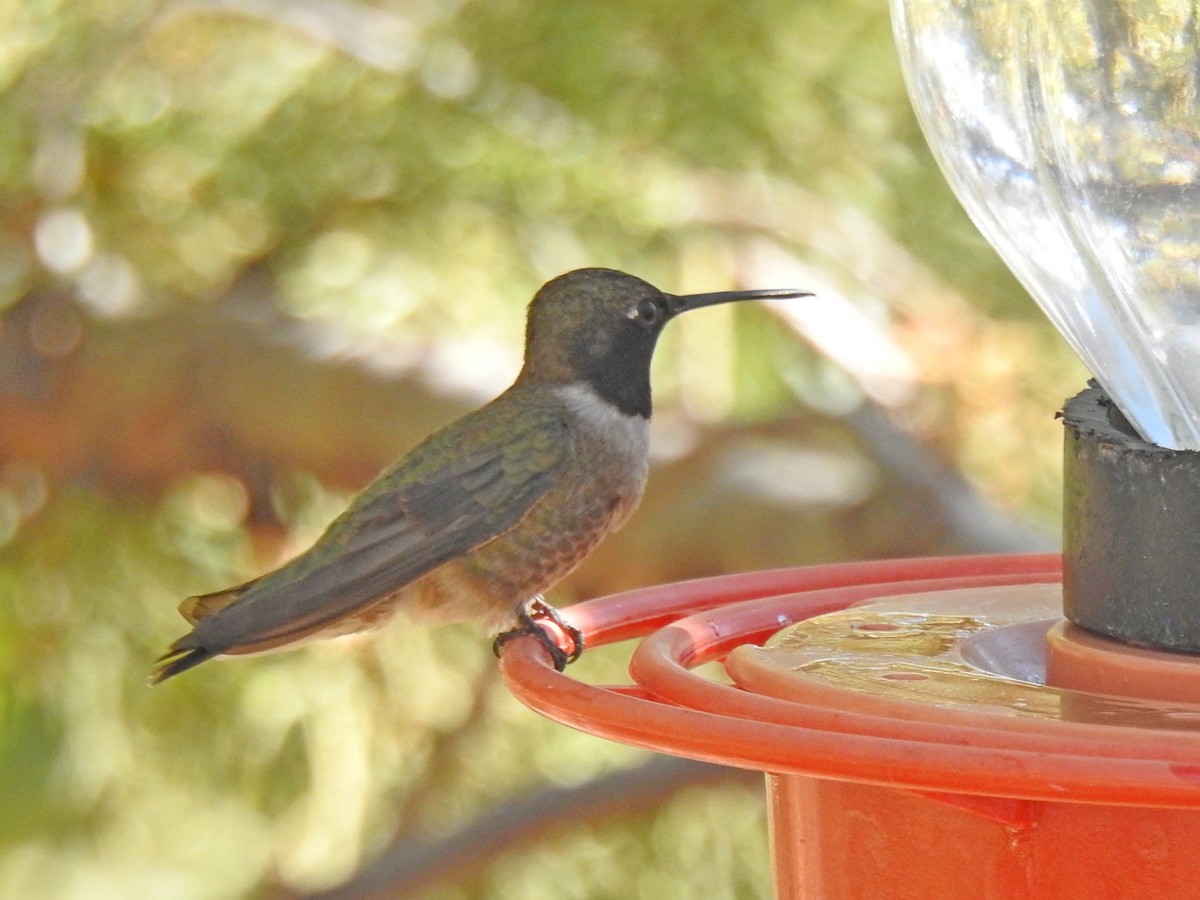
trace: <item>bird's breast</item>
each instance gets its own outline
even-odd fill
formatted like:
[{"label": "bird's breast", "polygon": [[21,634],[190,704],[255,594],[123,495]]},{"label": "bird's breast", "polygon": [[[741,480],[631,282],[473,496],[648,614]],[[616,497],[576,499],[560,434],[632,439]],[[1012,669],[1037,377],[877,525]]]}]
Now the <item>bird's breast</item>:
[{"label": "bird's breast", "polygon": [[474,585],[472,606],[487,609],[495,622],[510,616],[514,605],[552,587],[581,562],[604,536],[624,524],[639,503],[647,477],[648,425],[643,417],[622,414],[584,385],[554,387],[554,404],[561,409],[569,425],[570,455],[553,486],[515,527],[460,560],[443,567],[421,586],[437,602],[425,604],[452,611],[469,593],[462,590],[464,584]]},{"label": "bird's breast", "polygon": [[643,416],[626,414],[602,398],[586,384],[576,383],[555,388],[555,392],[566,408],[572,422],[576,445],[573,466],[578,492],[591,494],[615,504],[610,528],[620,527],[640,501],[647,477],[649,439],[648,420]]}]

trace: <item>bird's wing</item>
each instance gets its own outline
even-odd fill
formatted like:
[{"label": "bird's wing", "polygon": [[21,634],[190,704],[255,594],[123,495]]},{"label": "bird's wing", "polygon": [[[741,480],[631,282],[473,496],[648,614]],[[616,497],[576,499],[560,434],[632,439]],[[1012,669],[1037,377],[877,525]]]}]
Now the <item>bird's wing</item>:
[{"label": "bird's wing", "polygon": [[230,651],[268,649],[298,640],[337,620],[350,616],[438,567],[513,528],[544,495],[570,457],[572,436],[564,419],[550,410],[527,414],[518,421],[505,421],[499,426],[436,434],[369,486],[308,551],[274,572],[234,589],[187,600],[181,610],[196,628],[173,644],[159,671],[159,681],[210,657]]}]

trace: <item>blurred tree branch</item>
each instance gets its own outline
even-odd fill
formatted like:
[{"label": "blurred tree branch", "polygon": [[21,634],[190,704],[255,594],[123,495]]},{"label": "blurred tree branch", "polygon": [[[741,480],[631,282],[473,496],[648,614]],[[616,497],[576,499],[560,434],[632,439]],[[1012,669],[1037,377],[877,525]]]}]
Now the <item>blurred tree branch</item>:
[{"label": "blurred tree branch", "polygon": [[224,471],[244,481],[257,497],[274,471],[310,471],[328,485],[358,488],[403,448],[467,408],[465,403],[431,391],[412,365],[385,373],[354,361],[320,357],[314,345],[317,337],[298,323],[181,306],[153,316],[97,320],[65,295],[35,292],[6,312],[0,336],[0,458],[39,465],[51,486],[79,480],[108,491],[154,498],[189,473]]},{"label": "blurred tree branch", "polygon": [[315,900],[367,900],[408,897],[450,878],[460,881],[468,879],[501,853],[582,827],[591,828],[608,819],[630,816],[656,808],[682,790],[717,783],[733,783],[761,791],[761,774],[668,756],[655,756],[633,768],[610,773],[577,786],[546,788],[497,805],[455,833],[438,841],[407,836],[340,886],[327,890],[298,895],[279,888],[271,895],[278,900],[301,896]]},{"label": "blurred tree branch", "polygon": [[419,42],[418,26],[414,18],[349,0],[183,0],[166,7],[157,24],[165,25],[182,16],[227,13],[261,20],[282,28],[293,30],[315,41],[335,48],[366,65],[389,72],[401,72],[411,65],[415,47]]}]

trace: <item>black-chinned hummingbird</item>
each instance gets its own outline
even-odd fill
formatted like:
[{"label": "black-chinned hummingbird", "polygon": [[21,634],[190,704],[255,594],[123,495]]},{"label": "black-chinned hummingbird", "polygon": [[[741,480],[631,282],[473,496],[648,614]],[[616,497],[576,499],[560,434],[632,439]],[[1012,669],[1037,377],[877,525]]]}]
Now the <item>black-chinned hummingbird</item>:
[{"label": "black-chinned hummingbird", "polygon": [[539,596],[573,570],[607,533],[622,527],[640,501],[648,472],[648,423],[651,413],[650,362],[663,325],[682,312],[731,301],[807,296],[798,290],[733,291],[679,296],[664,293],[641,279],[607,268],[576,270],[549,281],[536,294],[528,309],[524,366],[512,386],[491,402],[433,434],[367,486],[309,549],[277,569],[237,587],[184,600],[179,609],[194,629],[171,645],[152,676],[156,684],[218,655],[255,653],[281,648],[312,638],[349,634],[380,624],[398,609],[448,620],[473,620],[498,630],[520,621],[547,644],[559,669],[582,648],[582,638],[574,631],[575,651],[569,657],[529,620],[530,602],[554,616]]}]

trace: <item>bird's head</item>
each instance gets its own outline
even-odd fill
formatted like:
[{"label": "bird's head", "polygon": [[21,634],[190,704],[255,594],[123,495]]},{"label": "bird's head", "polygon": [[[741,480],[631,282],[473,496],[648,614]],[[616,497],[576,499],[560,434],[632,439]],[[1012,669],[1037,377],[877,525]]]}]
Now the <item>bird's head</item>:
[{"label": "bird's head", "polygon": [[536,294],[528,309],[524,378],[556,383],[583,382],[622,412],[649,417],[651,409],[649,377],[650,363],[657,340],[667,322],[684,312],[706,306],[741,300],[806,296],[806,292],[789,290],[734,291],[677,296],[663,292],[647,282],[619,271],[600,267],[572,271],[547,282]]}]

